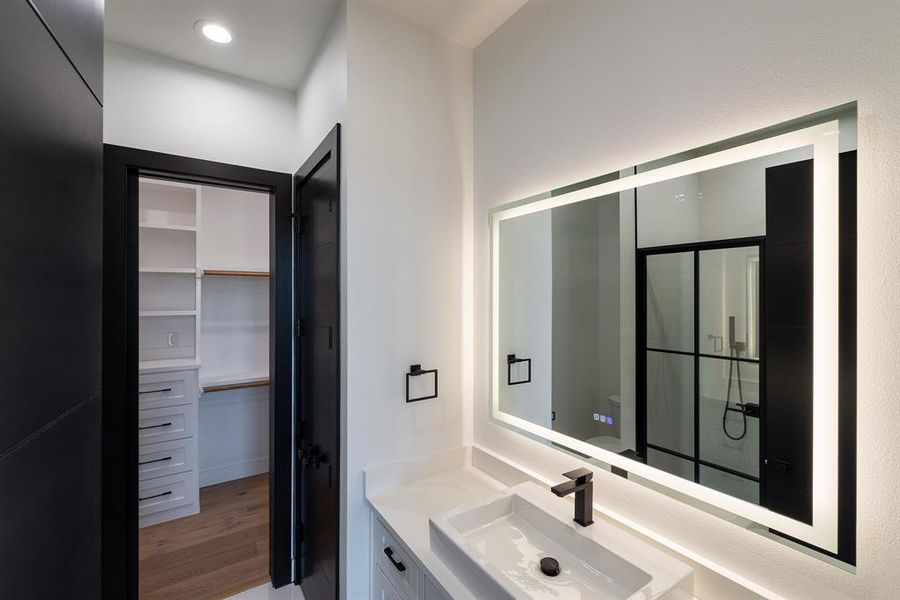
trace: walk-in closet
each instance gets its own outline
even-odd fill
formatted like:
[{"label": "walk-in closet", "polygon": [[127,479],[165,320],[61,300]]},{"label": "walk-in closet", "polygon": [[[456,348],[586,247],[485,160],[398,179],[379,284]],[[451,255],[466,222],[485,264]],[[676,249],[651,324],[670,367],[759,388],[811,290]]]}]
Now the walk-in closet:
[{"label": "walk-in closet", "polygon": [[228,575],[237,590],[268,578],[269,320],[269,194],[259,192],[141,177],[139,184],[139,407],[138,420],[139,458],[140,598],[195,598],[197,590],[210,588],[205,578],[221,578],[220,563],[229,561]]}]

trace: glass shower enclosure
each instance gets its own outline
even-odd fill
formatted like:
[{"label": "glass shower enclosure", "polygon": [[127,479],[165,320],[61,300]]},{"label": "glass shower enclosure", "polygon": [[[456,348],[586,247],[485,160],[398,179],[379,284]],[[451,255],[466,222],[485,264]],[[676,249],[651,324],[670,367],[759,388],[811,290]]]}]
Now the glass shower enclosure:
[{"label": "glass shower enclosure", "polygon": [[761,285],[764,266],[763,237],[696,243],[639,249],[637,258],[638,308],[638,447],[649,465],[754,503],[761,502],[761,426],[764,407],[764,344],[761,338]]}]

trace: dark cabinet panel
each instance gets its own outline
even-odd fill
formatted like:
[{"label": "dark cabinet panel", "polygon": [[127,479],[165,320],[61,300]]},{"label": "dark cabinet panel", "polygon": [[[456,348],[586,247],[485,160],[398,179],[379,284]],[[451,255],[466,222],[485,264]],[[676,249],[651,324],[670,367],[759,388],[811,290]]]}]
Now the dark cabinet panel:
[{"label": "dark cabinet panel", "polygon": [[4,399],[0,429],[0,454],[71,407],[100,391],[102,110],[31,9],[25,2],[4,2],[0,8],[0,20],[5,26],[0,41],[0,71],[4,87],[0,97],[0,209],[4,216],[0,223],[0,276],[5,288],[0,298],[3,338],[11,341],[0,346],[0,360]]},{"label": "dark cabinet panel", "polygon": [[764,493],[763,504],[771,510],[808,523],[812,522],[812,428],[813,376],[812,361],[813,339],[812,325],[813,271],[813,161],[807,160],[766,168],[766,221],[764,302],[765,310],[765,386]]},{"label": "dark cabinet panel", "polygon": [[[812,516],[812,454],[813,354],[812,307],[813,256],[812,241],[813,213],[812,160],[769,168],[766,172],[766,201],[767,221],[765,299],[766,313],[766,430],[765,505],[772,510],[810,523]],[[856,460],[856,151],[840,154],[839,262],[839,439],[833,441],[839,447],[839,485],[838,558],[855,565]]]},{"label": "dark cabinet panel", "polygon": [[[4,517],[0,539],[0,599],[99,598],[101,594],[100,476],[101,410],[101,264],[102,108],[29,3],[22,0],[0,2],[0,80],[4,89],[0,94],[0,225],[0,314],[4,343],[0,348],[0,514]],[[100,30],[81,35],[76,28],[68,34],[71,47],[103,45]],[[70,21],[61,10],[54,17],[61,32]]]},{"label": "dark cabinet panel", "polygon": [[30,0],[84,80],[98,100],[102,103],[103,83],[103,34],[104,0]]},{"label": "dark cabinet panel", "polygon": [[766,245],[783,244],[813,243],[813,231],[813,160],[803,161],[775,166],[766,169]]},{"label": "dark cabinet panel", "polygon": [[45,600],[53,598],[90,599],[100,598],[100,478],[100,437],[88,433],[98,431],[100,420],[100,397],[81,405],[43,433],[0,460],[0,515],[4,516],[0,540],[0,562],[3,566],[0,578],[0,598],[22,600]]}]

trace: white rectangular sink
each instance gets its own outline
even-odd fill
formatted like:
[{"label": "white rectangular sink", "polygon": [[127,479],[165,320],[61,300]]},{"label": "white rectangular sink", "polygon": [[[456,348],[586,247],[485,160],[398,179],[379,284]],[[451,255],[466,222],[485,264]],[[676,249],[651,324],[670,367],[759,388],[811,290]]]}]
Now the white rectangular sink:
[{"label": "white rectangular sink", "polygon": [[[693,598],[693,572],[691,568],[616,527],[597,519],[593,525],[583,527],[573,522],[572,502],[553,496],[549,490],[528,481],[482,501],[457,508],[430,519],[430,542],[433,551],[478,598],[503,599],[620,599],[647,600],[658,598],[685,600]],[[551,577],[541,572],[540,561],[546,557],[557,559],[560,573]]]}]

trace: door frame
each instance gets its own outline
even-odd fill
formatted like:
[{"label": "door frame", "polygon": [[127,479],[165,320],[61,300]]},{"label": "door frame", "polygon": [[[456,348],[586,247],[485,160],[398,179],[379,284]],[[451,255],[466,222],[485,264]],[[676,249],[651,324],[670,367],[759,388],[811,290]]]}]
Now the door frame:
[{"label": "door frame", "polygon": [[270,334],[269,441],[270,507],[269,530],[270,557],[269,570],[273,586],[278,587],[294,582],[294,548],[295,396],[294,345],[292,177],[288,174],[114,145],[104,144],[103,235],[103,327],[102,492],[103,512],[102,525],[103,597],[112,600],[138,600],[138,474],[137,470],[138,370],[138,178],[143,175],[188,182],[264,192],[270,195]]}]

